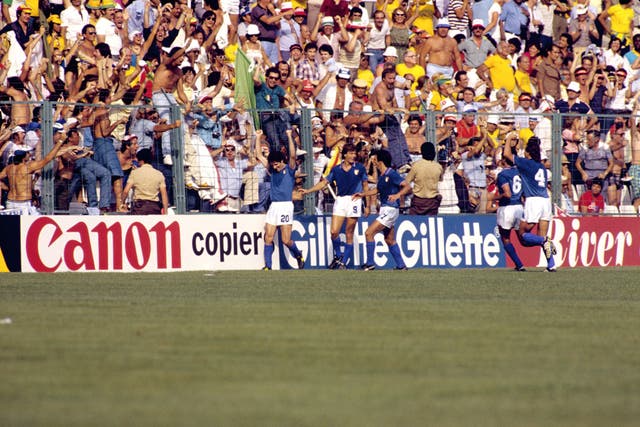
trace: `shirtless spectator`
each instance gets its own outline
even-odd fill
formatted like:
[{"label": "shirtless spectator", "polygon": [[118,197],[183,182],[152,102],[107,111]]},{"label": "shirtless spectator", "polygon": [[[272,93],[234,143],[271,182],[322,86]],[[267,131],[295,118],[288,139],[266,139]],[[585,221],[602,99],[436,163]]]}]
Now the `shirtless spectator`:
[{"label": "shirtless spectator", "polygon": [[100,89],[94,102],[99,105],[95,108],[94,115],[93,129],[94,145],[94,159],[103,166],[108,169],[111,174],[113,189],[116,201],[121,199],[123,188],[122,184],[123,172],[112,142],[111,134],[116,127],[120,124],[125,124],[128,120],[124,119],[111,123],[109,117],[109,108],[108,106],[111,102],[111,97],[109,91],[105,89]]},{"label": "shirtless spectator", "polygon": [[421,149],[422,144],[426,141],[425,136],[425,127],[423,126],[422,119],[417,115],[411,115],[408,120],[408,127],[405,132],[405,136],[412,161],[414,162],[422,158]]},{"label": "shirtless spectator", "polygon": [[462,70],[463,66],[458,48],[457,42],[453,38],[448,36],[450,25],[447,19],[443,18],[437,22],[435,35],[419,46],[418,54],[419,56],[419,64],[426,70],[426,74],[430,79],[435,73],[440,73],[450,79],[453,77],[454,68],[454,64],[458,70]]},{"label": "shirtless spectator", "polygon": [[380,110],[385,112],[385,119],[380,125],[388,140],[388,150],[392,156],[392,167],[402,173],[408,171],[410,167],[410,156],[405,137],[401,129],[400,124],[394,113],[404,111],[399,108],[394,94],[396,73],[394,69],[385,69],[382,74],[382,81],[375,87],[372,99],[372,105],[375,110]]},{"label": "shirtless spectator", "polygon": [[82,33],[82,38],[77,49],[76,54],[77,58],[82,62],[89,64],[92,66],[96,66],[96,54],[97,52],[95,46],[97,37],[96,32],[95,26],[91,24],[83,26]]},{"label": "shirtless spectator", "polygon": [[[181,65],[184,58],[185,48],[174,47],[170,52],[168,56],[158,67],[155,72],[152,89],[152,100],[161,118],[168,124],[172,121],[170,115],[171,110],[170,107],[178,104],[173,92],[177,92],[180,101],[187,106],[187,114],[189,111],[189,104],[185,95],[183,85]],[[171,132],[164,132],[162,136],[161,152],[163,163],[168,166],[172,166],[173,162],[171,154]],[[184,45],[188,47],[191,42],[191,38],[187,38]],[[184,132],[184,128],[180,129]]]},{"label": "shirtless spectator", "polygon": [[[66,204],[67,208],[72,198],[83,186],[86,192],[88,205],[87,209],[89,214],[97,215],[101,212],[109,212],[111,203],[111,174],[109,170],[96,161],[90,158],[93,152],[79,145],[80,141],[80,136],[77,129],[72,129],[68,131],[68,145],[65,147],[64,152],[59,158],[62,167],[59,171],[62,182],[68,174],[67,168],[71,168],[73,175],[69,185],[69,189],[66,200],[62,199],[61,195],[56,190],[56,195],[61,204]],[[100,182],[100,198],[98,201],[98,196],[96,188],[97,182]]]},{"label": "shirtless spectator", "polygon": [[[349,105],[349,114],[343,118],[344,125],[349,129],[362,129],[369,128],[369,126],[378,124],[384,120],[384,114],[378,111],[374,112],[364,112],[364,104],[358,100],[354,100]],[[366,133],[361,137],[369,137],[368,132],[358,132],[361,133]],[[354,137],[354,135],[350,135],[350,137]]]},{"label": "shirtless spectator", "polygon": [[66,141],[66,135],[62,132],[55,132],[54,137],[55,144],[53,148],[42,160],[32,161],[25,150],[16,150],[13,155],[13,161],[0,172],[0,180],[8,179],[9,188],[8,197],[6,205],[7,209],[19,209],[22,215],[38,214],[36,208],[32,205],[33,173],[41,169],[48,163],[53,160],[61,147]]},{"label": "shirtless spectator", "polygon": [[4,93],[10,97],[15,103],[11,104],[11,123],[15,126],[19,126],[26,128],[31,121],[31,106],[25,102],[30,101],[26,93],[24,84],[19,77],[9,77],[7,80],[7,86],[0,85],[0,93]]}]

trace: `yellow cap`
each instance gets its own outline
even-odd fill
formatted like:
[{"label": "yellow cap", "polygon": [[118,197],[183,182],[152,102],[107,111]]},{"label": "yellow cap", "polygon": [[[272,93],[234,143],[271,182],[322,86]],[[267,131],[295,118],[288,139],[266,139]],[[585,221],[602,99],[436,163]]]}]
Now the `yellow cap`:
[{"label": "yellow cap", "polygon": [[111,9],[116,7],[114,0],[102,0],[101,7],[101,9]]},{"label": "yellow cap", "polygon": [[53,14],[46,20],[50,23],[55,24],[61,24],[61,20],[59,15],[55,14]]},{"label": "yellow cap", "polygon": [[101,0],[88,0],[85,6],[88,9],[100,9],[101,5]]}]

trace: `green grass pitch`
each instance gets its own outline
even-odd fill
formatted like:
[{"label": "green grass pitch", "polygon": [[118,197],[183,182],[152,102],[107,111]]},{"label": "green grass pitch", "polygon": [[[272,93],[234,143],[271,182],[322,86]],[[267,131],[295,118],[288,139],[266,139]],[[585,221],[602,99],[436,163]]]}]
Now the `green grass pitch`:
[{"label": "green grass pitch", "polygon": [[490,270],[333,271],[209,272],[152,274],[0,274],[0,319],[11,318],[11,324],[0,324],[0,426],[558,426],[638,426],[640,415],[640,268],[563,269],[558,272]]}]

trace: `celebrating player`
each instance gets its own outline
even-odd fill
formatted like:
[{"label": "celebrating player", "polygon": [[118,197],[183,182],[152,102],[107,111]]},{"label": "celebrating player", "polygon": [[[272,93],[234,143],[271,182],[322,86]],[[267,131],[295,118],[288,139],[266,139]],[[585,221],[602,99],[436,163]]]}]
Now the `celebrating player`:
[{"label": "celebrating player", "polygon": [[382,232],[387,244],[396,264],[396,270],[408,270],[401,256],[400,249],[395,240],[395,223],[399,215],[399,200],[401,196],[397,193],[404,187],[408,187],[408,185],[398,173],[390,167],[392,159],[390,153],[385,150],[380,150],[372,153],[371,156],[375,166],[379,172],[378,180],[376,188],[362,192],[359,196],[364,197],[379,194],[381,206],[379,214],[377,218],[368,228],[365,233],[366,239],[366,261],[360,268],[365,271],[375,270],[375,265],[373,260],[375,249],[375,235]]},{"label": "celebrating player", "polygon": [[523,208],[521,199],[522,193],[522,180],[511,160],[504,158],[503,161],[505,168],[498,174],[496,182],[499,198],[499,206],[497,210],[497,223],[500,235],[505,251],[515,264],[515,271],[526,271],[511,241],[511,233],[512,229],[518,229],[523,215]]},{"label": "celebrating player", "polygon": [[[342,149],[343,161],[338,165],[334,166],[328,175],[322,179],[311,188],[301,190],[302,194],[307,194],[321,190],[331,183],[335,183],[337,196],[334,202],[331,225],[331,236],[334,253],[334,258],[329,267],[331,269],[345,269],[348,262],[353,252],[353,239],[355,227],[362,212],[362,198],[353,196],[362,192],[366,186],[367,180],[367,174],[364,166],[356,161],[356,147],[351,143],[346,143]],[[341,243],[339,233],[346,219],[345,233],[346,241],[344,252],[340,250]]]},{"label": "celebrating player", "polygon": [[[552,208],[547,189],[548,171],[541,162],[540,143],[538,138],[532,136],[529,140],[525,149],[525,157],[513,156],[512,148],[517,141],[512,141],[505,144],[503,157],[513,162],[519,171],[522,182],[522,190],[525,197],[524,214],[524,220],[520,222],[519,234],[521,240],[525,246],[541,246],[547,261],[547,271],[552,272],[557,269],[552,255],[556,254],[556,249],[553,243],[547,236],[548,227],[552,216]],[[537,235],[530,231],[538,224]]]},{"label": "celebrating player", "polygon": [[[273,240],[277,229],[280,228],[280,237],[283,244],[287,246],[296,259],[299,269],[304,269],[304,259],[301,252],[291,238],[293,219],[293,205],[292,198],[295,180],[296,159],[295,154],[296,150],[290,130],[286,130],[289,143],[289,157],[287,165],[285,155],[279,151],[270,151],[266,163],[262,155],[258,153],[258,158],[269,170],[271,177],[271,204],[266,215],[264,241],[264,251],[265,265],[262,270],[272,270],[272,258],[274,250]],[[261,131],[256,131],[257,135],[256,144],[260,144]]]}]

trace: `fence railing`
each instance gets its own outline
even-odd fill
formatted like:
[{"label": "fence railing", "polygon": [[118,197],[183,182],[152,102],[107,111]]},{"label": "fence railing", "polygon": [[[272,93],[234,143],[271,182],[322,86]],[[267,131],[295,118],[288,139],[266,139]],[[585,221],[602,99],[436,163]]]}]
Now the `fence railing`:
[{"label": "fence railing", "polygon": [[[139,140],[151,138],[155,156],[154,165],[163,171],[170,186],[171,202],[177,213],[216,211],[214,202],[206,206],[201,192],[205,186],[192,185],[193,164],[187,161],[194,150],[202,161],[213,151],[228,140],[234,140],[238,148],[260,150],[255,138],[255,127],[252,111],[229,111],[234,118],[225,117],[225,111],[217,110],[214,115],[218,124],[215,128],[219,134],[203,151],[201,138],[192,137],[203,131],[194,119],[194,112],[198,113],[198,107],[188,113],[176,105],[163,107],[170,123],[182,120],[183,126],[170,130],[171,165],[163,163],[159,133],[139,135]],[[546,113],[481,112],[475,114],[475,122],[483,124],[484,130],[495,125],[498,130],[496,144],[499,148],[511,122],[524,121],[530,117],[536,117],[529,127],[545,125],[542,145],[547,148],[552,179],[550,188],[554,204],[567,207],[567,186],[576,191],[583,191],[583,182],[563,182],[563,155],[567,145],[585,148],[587,126],[599,126],[602,145],[609,132],[608,126],[625,131],[624,171],[631,161],[640,162],[640,152],[633,153],[630,138],[631,128],[636,126],[637,118],[627,114],[602,114],[590,116],[574,114]],[[385,121],[394,118],[404,133],[407,117],[418,116],[423,126],[424,140],[436,144],[444,126],[443,116],[453,114],[459,121],[464,114],[435,111],[386,112],[321,110],[300,108],[294,111],[287,109],[275,111],[255,111],[258,118],[278,117],[275,132],[291,126],[295,129],[296,145],[307,153],[300,158],[300,169],[306,176],[300,184],[308,188],[314,184],[314,174],[318,178],[317,154],[331,157],[335,146],[327,147],[327,134],[340,129],[340,117],[383,117]],[[40,126],[39,148],[45,154],[53,147],[53,125],[62,113],[68,119],[75,116],[83,126],[83,109],[97,107],[91,104],[72,104],[44,100],[30,105]],[[50,163],[43,170],[39,184],[41,205],[40,209],[44,214],[68,213],[70,208],[62,209],[56,202],[56,163]],[[109,106],[111,119],[128,115],[131,117],[126,125],[119,125],[114,132],[114,150],[117,150],[124,134],[134,134],[138,131],[134,123],[141,120],[141,111],[155,107],[151,105],[129,105],[114,103]],[[338,145],[350,140],[355,142],[366,141],[366,147],[377,147],[380,143],[372,141],[367,133],[375,128],[365,123],[361,125],[343,127],[347,133]],[[308,195],[299,201],[298,212],[312,214],[328,209],[329,203],[319,204],[317,195]],[[629,176],[623,176],[621,206],[632,205],[633,191]],[[264,194],[264,189],[249,180],[243,184],[246,192],[247,187],[256,188]],[[264,185],[264,176],[254,171],[253,175],[246,179],[258,179]],[[229,179],[225,171],[218,165],[218,178]],[[268,120],[257,125],[268,134]],[[563,137],[563,132],[570,131],[572,140]],[[271,141],[271,149],[279,149],[279,144]],[[442,163],[452,169],[450,158]],[[0,102],[2,108],[14,103]],[[522,133],[523,128],[513,128],[514,132]],[[314,153],[314,148],[323,148],[321,153]],[[568,203],[574,203],[578,198],[574,195]],[[91,132],[86,128],[81,128],[81,133]],[[319,197],[332,198],[328,194]],[[194,149],[194,140],[198,140]],[[623,212],[632,212],[625,208]]]}]

